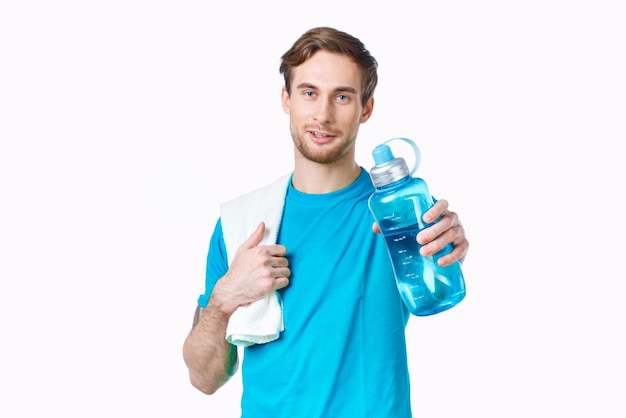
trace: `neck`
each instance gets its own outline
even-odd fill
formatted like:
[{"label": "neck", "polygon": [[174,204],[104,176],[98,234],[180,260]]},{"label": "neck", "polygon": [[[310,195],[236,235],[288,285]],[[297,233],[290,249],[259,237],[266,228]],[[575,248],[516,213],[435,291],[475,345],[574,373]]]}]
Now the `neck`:
[{"label": "neck", "polygon": [[293,187],[302,192],[310,194],[321,194],[333,192],[349,186],[357,179],[361,172],[361,168],[353,159],[348,162],[342,162],[334,164],[322,164],[313,162],[308,160],[296,161],[294,172],[292,180]]}]

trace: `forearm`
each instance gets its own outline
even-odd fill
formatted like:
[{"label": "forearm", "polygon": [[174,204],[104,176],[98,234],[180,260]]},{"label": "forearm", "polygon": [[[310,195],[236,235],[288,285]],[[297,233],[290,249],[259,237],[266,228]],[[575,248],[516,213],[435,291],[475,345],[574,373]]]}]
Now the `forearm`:
[{"label": "forearm", "polygon": [[183,350],[184,361],[189,370],[189,375],[192,385],[204,393],[213,394],[233,376],[238,366],[237,347],[229,343],[225,339],[226,328],[230,315],[222,311],[210,301],[206,309],[198,308],[194,320],[194,325],[184,343]]}]

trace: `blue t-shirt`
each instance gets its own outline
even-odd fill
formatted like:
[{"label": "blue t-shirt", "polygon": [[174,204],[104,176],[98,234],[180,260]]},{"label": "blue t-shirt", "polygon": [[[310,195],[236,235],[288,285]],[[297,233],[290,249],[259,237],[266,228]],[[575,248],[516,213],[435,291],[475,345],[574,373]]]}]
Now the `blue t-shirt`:
[{"label": "blue t-shirt", "polygon": [[[367,171],[362,169],[361,175],[349,187],[327,194],[305,194],[289,186],[278,241],[286,247],[291,273],[289,286],[282,290],[285,329],[277,341],[245,347],[242,366],[243,394],[241,402],[242,418],[350,418],[354,417],[397,418],[411,417],[409,380],[404,329],[410,316],[400,298],[382,236],[371,232],[373,219],[366,202],[374,189]],[[200,306],[205,306],[214,284],[227,271],[227,256],[219,220],[211,240],[207,264],[206,293],[199,298]]]}]

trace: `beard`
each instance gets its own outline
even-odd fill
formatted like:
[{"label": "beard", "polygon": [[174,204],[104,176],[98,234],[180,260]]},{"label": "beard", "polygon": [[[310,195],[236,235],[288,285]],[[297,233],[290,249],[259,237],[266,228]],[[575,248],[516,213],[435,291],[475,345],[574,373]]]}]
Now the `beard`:
[{"label": "beard", "polygon": [[356,132],[349,134],[344,140],[340,140],[341,136],[337,136],[331,143],[325,144],[316,144],[309,141],[307,132],[301,133],[293,126],[291,126],[291,134],[295,147],[304,158],[315,163],[326,164],[333,164],[345,157],[354,146],[356,137]]}]

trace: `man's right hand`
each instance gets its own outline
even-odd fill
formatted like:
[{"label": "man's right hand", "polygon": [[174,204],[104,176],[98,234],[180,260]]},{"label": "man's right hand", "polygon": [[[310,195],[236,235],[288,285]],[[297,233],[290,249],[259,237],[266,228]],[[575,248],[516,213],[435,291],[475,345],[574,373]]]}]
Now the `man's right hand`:
[{"label": "man's right hand", "polygon": [[278,244],[268,245],[259,245],[265,233],[265,225],[262,221],[256,229],[243,244],[239,247],[227,272],[217,283],[213,291],[212,299],[221,301],[223,311],[232,313],[237,307],[249,304],[278,289],[286,287],[289,283],[290,270],[288,261],[285,257],[286,247]]}]

